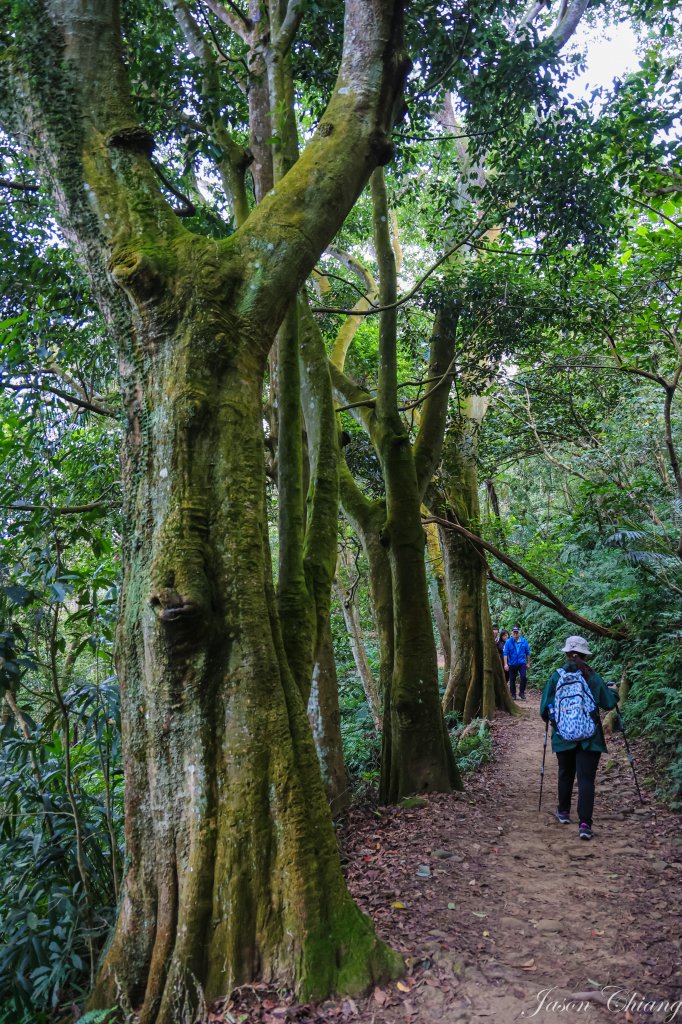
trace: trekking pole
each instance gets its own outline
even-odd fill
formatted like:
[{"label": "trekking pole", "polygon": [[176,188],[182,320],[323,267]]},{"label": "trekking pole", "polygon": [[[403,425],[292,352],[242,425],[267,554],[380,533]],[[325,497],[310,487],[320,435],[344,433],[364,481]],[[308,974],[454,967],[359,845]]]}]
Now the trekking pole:
[{"label": "trekking pole", "polygon": [[635,767],[635,759],[632,753],[628,742],[623,720],[619,705],[616,703],[616,711],[619,727],[624,739],[628,761],[632,769],[635,784],[638,796],[641,804],[645,803],[640,790]]},{"label": "trekking pole", "polygon": [[545,764],[549,723],[549,717],[546,722],[546,727],[544,737],[543,752],[541,768],[540,772],[541,776],[540,794],[539,798],[538,813],[540,812],[541,808],[543,785],[544,780]]}]

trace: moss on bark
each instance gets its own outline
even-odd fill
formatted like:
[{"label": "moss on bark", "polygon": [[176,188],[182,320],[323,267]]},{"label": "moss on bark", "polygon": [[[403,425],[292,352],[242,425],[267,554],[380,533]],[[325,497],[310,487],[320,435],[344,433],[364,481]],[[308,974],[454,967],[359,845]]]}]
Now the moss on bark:
[{"label": "moss on bark", "polygon": [[187,232],[163,197],[149,158],[154,140],[135,120],[123,61],[116,0],[84,5],[78,0],[28,0],[11,4],[11,31],[22,29],[22,44],[0,66],[0,103],[10,105],[9,122],[48,182],[65,235],[81,257],[120,351],[128,423],[123,460],[126,531],[117,660],[122,692],[127,868],[118,918],[92,997],[92,1006],[110,1006],[120,997],[138,1013],[140,1024],[173,1024],[191,1013],[201,988],[210,999],[255,976],[295,986],[303,997],[359,989],[398,972],[401,960],[382,945],[347,893],[301,690],[288,664],[273,594],[266,521],[261,398],[265,360],[287,308],[385,152],[378,143],[389,129],[406,70],[401,53],[401,5],[383,0],[347,0],[348,28],[339,80],[321,131],[287,175],[228,240],[212,241]]},{"label": "moss on bark", "polygon": [[350,795],[344,760],[340,726],[341,720],[338,692],[338,683],[330,626],[328,622],[318,652],[318,657],[313,673],[312,685],[308,705],[308,715],[319,760],[332,816],[336,817],[344,812],[349,805]]}]

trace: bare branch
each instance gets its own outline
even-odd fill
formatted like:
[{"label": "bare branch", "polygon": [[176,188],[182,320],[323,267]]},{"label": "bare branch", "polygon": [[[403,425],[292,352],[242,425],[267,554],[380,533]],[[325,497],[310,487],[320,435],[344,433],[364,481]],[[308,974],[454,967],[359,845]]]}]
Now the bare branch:
[{"label": "bare branch", "polygon": [[505,588],[511,592],[540,604],[552,610],[557,611],[553,603],[526,589],[518,586],[498,576],[487,565],[487,576],[490,581]]},{"label": "bare branch", "polygon": [[362,388],[330,361],[330,372],[333,388],[337,397],[350,402],[341,408],[337,408],[337,412],[346,411],[353,411],[355,420],[371,435],[375,420],[376,399]]},{"label": "bare branch", "polygon": [[60,389],[41,382],[17,384],[0,379],[0,387],[17,392],[34,390],[49,393],[61,398],[68,403],[110,418],[118,419],[117,413],[110,409],[86,398],[70,394]]},{"label": "bare branch", "polygon": [[164,0],[164,4],[177,21],[182,31],[186,41],[192,53],[205,64],[211,62],[212,54],[202,32],[184,0]]},{"label": "bare branch", "polygon": [[562,6],[559,18],[549,38],[554,44],[557,50],[561,50],[575,32],[589,4],[589,0],[576,0],[573,4],[566,9],[562,4]]},{"label": "bare branch", "polygon": [[615,639],[623,639],[627,634],[624,629],[616,630],[591,621],[568,608],[555,593],[540,580],[522,566],[514,559],[507,555],[498,548],[460,525],[447,519],[432,515],[424,518],[424,522],[435,522],[447,529],[455,530],[467,538],[478,549],[486,550],[499,560],[524,578],[551,602],[551,607],[566,619],[599,635]]},{"label": "bare branch", "polygon": [[342,263],[347,269],[355,274],[361,281],[364,287],[365,291],[373,294],[378,291],[375,279],[370,271],[354,256],[334,246],[329,246],[326,251],[328,255]]},{"label": "bare branch", "polygon": [[[312,307],[312,311],[318,313],[331,313],[360,316],[371,315],[392,310],[408,302],[419,290],[432,274],[456,252],[471,241],[485,220],[485,212],[479,218],[471,232],[448,250],[422,275],[411,289],[403,296],[399,298],[394,302],[378,306],[374,306],[368,311],[359,311],[354,309],[322,306]],[[479,236],[486,233],[482,230]]]},{"label": "bare branch", "polygon": [[537,2],[532,4],[524,13],[518,23],[517,29],[531,25],[535,20],[539,14],[547,5],[547,0],[537,0]]},{"label": "bare branch", "polygon": [[19,182],[15,180],[2,177],[0,177],[0,187],[7,188],[13,190],[21,191],[27,193],[38,191],[38,186],[34,184]]},{"label": "bare branch", "polygon": [[60,515],[81,514],[101,508],[112,507],[112,502],[95,501],[84,505],[74,506],[59,506],[20,504],[13,503],[7,504],[0,504],[0,507],[17,512],[27,512],[46,511],[56,515]]},{"label": "bare branch", "polygon": [[682,230],[682,223],[671,218],[664,214],[659,210],[649,204],[630,195],[626,195],[618,189],[613,188],[613,191],[620,196],[651,212],[676,228]]},{"label": "bare branch", "polygon": [[103,501],[104,497],[117,484],[111,484],[106,488],[99,498],[92,502],[86,504],[74,506],[65,506],[35,505],[24,503],[18,503],[0,504],[0,507],[15,511],[25,511],[29,512],[40,511],[46,511],[56,515],[63,515],[78,514],[87,512],[102,508],[112,507],[116,503],[112,501]]},{"label": "bare branch", "polygon": [[576,469],[572,469],[553,456],[543,442],[538,431],[536,421],[532,413],[531,401],[529,392],[527,387],[524,387],[528,423],[542,453],[546,457],[548,461],[567,474],[575,476],[587,483],[591,483],[589,478]]}]

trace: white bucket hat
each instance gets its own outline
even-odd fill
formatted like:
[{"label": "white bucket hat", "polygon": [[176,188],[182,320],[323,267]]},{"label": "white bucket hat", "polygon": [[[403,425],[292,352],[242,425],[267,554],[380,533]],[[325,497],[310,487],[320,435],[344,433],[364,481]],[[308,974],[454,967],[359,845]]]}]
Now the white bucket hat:
[{"label": "white bucket hat", "polygon": [[569,652],[573,651],[588,656],[592,653],[587,642],[583,637],[577,636],[569,636],[567,639],[563,648],[563,652]]}]

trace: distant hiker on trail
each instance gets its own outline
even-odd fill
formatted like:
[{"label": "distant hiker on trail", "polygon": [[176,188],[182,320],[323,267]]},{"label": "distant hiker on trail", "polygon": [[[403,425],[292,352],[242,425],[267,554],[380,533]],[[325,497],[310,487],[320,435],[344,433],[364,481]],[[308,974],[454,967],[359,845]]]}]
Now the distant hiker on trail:
[{"label": "distant hiker on trail", "polygon": [[516,676],[520,676],[519,691],[519,697],[522,702],[526,700],[525,692],[527,677],[527,671],[530,667],[530,652],[528,642],[520,633],[520,628],[517,626],[512,628],[512,636],[505,642],[503,650],[503,662],[505,671],[508,675],[510,689],[512,698],[516,699]]},{"label": "distant hiker on trail", "polygon": [[509,683],[509,674],[508,669],[505,668],[504,647],[506,642],[509,637],[509,633],[507,630],[503,630],[498,633],[495,644],[499,653],[504,672],[506,682]]},{"label": "distant hiker on trail", "polygon": [[616,706],[618,699],[616,688],[605,683],[601,676],[588,665],[585,659],[592,653],[586,640],[579,636],[569,636],[562,650],[568,657],[562,668],[554,671],[546,685],[542,695],[540,713],[543,720],[552,724],[552,750],[556,753],[558,762],[558,805],[555,815],[560,824],[569,824],[573,784],[577,776],[579,833],[581,839],[588,840],[592,839],[592,818],[595,794],[595,780],[600,754],[607,750],[598,709],[610,710]]}]

